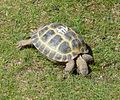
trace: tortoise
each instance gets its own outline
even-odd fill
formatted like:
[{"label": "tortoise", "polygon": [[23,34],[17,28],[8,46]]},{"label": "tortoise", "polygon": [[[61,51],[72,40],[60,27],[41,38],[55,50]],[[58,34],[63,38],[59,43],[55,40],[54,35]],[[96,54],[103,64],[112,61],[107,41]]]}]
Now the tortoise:
[{"label": "tortoise", "polygon": [[53,61],[59,62],[63,62],[67,65],[66,66],[64,69],[64,73],[68,73],[72,72],[76,64],[77,72],[77,73],[81,74],[85,76],[89,73],[88,66],[87,62],[92,61],[93,61],[93,56],[89,54],[89,48],[88,50],[87,46],[82,37],[71,28],[63,24],[57,23],[50,23],[45,25],[44,25],[35,30],[34,29],[31,33],[31,38],[26,40],[22,40],[18,42],[18,48],[22,49],[21,48],[29,45],[33,45],[45,56],[49,59]]}]

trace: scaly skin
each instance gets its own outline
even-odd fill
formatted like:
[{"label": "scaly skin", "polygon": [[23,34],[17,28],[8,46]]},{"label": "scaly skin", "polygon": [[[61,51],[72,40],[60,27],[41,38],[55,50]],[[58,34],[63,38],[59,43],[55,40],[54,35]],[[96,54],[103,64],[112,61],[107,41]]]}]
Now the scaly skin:
[{"label": "scaly skin", "polygon": [[82,57],[87,63],[93,62],[94,61],[93,57],[89,54],[83,54]]},{"label": "scaly skin", "polygon": [[75,61],[71,59],[70,61],[66,63],[66,66],[64,70],[64,75],[63,76],[64,78],[68,78],[70,73],[72,72],[75,65]]},{"label": "scaly skin", "polygon": [[28,40],[22,40],[17,43],[17,48],[20,49],[21,49],[26,46],[33,45],[32,42],[32,40],[30,39],[26,39]]},{"label": "scaly skin", "polygon": [[77,66],[77,71],[80,75],[80,73],[84,76],[85,76],[89,73],[88,68],[87,62],[83,59],[81,55],[77,58],[76,62]]}]

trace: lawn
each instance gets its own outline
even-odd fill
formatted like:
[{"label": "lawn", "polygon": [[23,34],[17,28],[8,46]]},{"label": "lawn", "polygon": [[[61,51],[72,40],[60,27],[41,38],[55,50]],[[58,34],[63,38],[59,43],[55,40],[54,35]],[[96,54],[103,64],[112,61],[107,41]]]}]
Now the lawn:
[{"label": "lawn", "polygon": [[[118,0],[0,0],[0,100],[53,100],[120,100],[120,1]],[[63,72],[63,65],[56,64],[48,60],[40,53],[34,48],[26,48],[20,51],[16,47],[17,41],[24,39],[29,38],[31,29],[36,29],[41,25],[50,22],[57,22],[62,23],[75,29],[79,33],[81,34],[85,41],[92,48],[93,54],[95,60],[95,64],[90,65],[92,72],[86,77],[81,75],[71,74],[69,78],[65,79],[62,78]]]}]

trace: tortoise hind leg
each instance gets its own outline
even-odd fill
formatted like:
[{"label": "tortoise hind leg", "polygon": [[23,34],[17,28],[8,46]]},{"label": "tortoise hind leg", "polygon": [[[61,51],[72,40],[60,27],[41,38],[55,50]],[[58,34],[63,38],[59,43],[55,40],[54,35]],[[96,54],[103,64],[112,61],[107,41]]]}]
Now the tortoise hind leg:
[{"label": "tortoise hind leg", "polygon": [[24,47],[32,45],[32,40],[30,39],[26,39],[28,40],[22,40],[17,43],[17,47],[18,49],[22,49]]}]

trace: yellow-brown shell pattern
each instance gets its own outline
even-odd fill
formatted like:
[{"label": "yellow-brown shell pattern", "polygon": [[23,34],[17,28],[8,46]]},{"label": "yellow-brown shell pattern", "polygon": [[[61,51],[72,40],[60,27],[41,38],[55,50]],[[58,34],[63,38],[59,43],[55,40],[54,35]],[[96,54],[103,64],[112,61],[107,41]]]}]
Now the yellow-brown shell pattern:
[{"label": "yellow-brown shell pattern", "polygon": [[56,23],[49,23],[51,24],[47,24],[44,26],[39,28],[35,31],[32,34],[31,39],[32,37],[32,42],[37,49],[44,55],[48,58],[55,61],[62,62],[66,62],[70,60],[71,59],[73,59],[79,55],[77,54],[84,53],[84,50],[85,44],[83,40],[75,31],[68,27],[64,25]]}]

